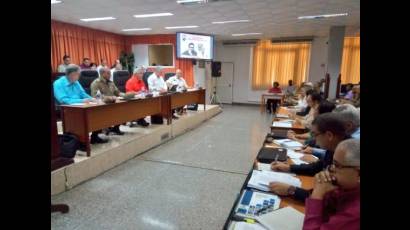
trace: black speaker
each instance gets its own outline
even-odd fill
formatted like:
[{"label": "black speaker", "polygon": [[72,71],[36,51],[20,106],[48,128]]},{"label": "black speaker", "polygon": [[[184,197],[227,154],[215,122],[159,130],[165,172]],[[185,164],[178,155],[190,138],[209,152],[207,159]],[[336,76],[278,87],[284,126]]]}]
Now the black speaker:
[{"label": "black speaker", "polygon": [[220,77],[221,75],[221,62],[212,62],[212,77]]}]

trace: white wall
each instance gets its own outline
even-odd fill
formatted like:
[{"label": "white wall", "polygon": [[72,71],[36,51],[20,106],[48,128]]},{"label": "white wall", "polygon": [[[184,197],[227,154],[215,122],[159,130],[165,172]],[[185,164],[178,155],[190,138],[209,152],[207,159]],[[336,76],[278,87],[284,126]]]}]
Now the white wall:
[{"label": "white wall", "polygon": [[[308,81],[312,82],[316,82],[325,77],[326,70],[327,66],[327,45],[328,37],[315,37],[313,41],[312,42],[311,49],[310,64],[308,76]],[[324,65],[323,67],[320,65]]]}]

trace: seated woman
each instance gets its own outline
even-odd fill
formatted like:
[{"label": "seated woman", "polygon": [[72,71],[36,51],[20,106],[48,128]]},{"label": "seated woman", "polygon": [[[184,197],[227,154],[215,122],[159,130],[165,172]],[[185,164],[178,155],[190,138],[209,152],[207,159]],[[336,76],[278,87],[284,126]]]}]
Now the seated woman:
[{"label": "seated woman", "polygon": [[303,230],[323,229],[347,229],[351,230],[360,229],[360,140],[352,139],[347,139],[338,144],[333,157],[333,162],[330,166],[327,171],[323,171],[315,175],[314,188],[312,194],[305,202],[305,216],[303,226]]},{"label": "seated woman", "polygon": [[[273,111],[273,113],[276,113],[277,105],[280,101],[281,100],[272,99],[268,99],[266,103],[266,108],[269,114],[270,113]],[[282,91],[280,87],[279,89],[279,84],[278,82],[274,82],[273,84],[273,88],[269,89],[268,93],[278,93],[278,94],[282,93]]]}]

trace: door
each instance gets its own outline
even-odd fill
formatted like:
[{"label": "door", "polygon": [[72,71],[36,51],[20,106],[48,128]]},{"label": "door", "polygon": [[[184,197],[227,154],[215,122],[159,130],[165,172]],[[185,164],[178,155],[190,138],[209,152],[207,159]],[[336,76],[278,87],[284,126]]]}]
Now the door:
[{"label": "door", "polygon": [[214,78],[216,82],[216,93],[221,103],[232,104],[233,98],[233,84],[234,64],[231,62],[222,62],[221,65],[221,77]]}]

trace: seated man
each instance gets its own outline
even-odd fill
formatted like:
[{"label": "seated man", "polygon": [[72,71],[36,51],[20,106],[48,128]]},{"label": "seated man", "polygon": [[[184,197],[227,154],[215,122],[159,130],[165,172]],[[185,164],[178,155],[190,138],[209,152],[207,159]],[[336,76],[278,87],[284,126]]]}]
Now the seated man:
[{"label": "seated man", "polygon": [[301,116],[305,116],[309,113],[311,108],[308,104],[307,102],[307,98],[310,94],[314,93],[314,90],[309,87],[303,87],[301,90],[301,94],[299,99],[297,102],[297,106],[301,107],[301,111],[297,112],[296,115]]},{"label": "seated man", "polygon": [[58,71],[59,73],[63,73],[67,72],[65,70],[68,66],[69,65],[71,64],[71,60],[70,56],[66,55],[64,55],[63,60],[63,64],[60,64],[58,67]]},{"label": "seated man", "polygon": [[[140,94],[146,92],[147,90],[144,83],[142,79],[144,71],[143,67],[137,67],[134,71],[133,75],[131,78],[127,80],[125,88],[126,88],[126,93],[131,93]],[[143,118],[137,120],[137,124],[142,126],[145,127],[149,126],[149,123]],[[134,127],[134,123],[133,125],[132,121],[130,127]]]},{"label": "seated man", "polygon": [[[159,94],[168,92],[167,91],[167,86],[163,78],[163,74],[162,67],[160,66],[156,66],[153,73],[147,78],[148,86],[149,91],[154,93],[155,94]],[[162,116],[153,115],[152,117],[151,115],[151,123],[153,124],[155,123],[162,124],[163,121]],[[173,114],[172,113],[172,118],[175,119],[179,119]]]},{"label": "seated man", "polygon": [[315,175],[314,189],[310,197],[306,199],[306,205],[304,222],[303,227],[304,230],[323,229],[360,229],[360,140],[348,139],[338,144],[333,157],[333,162],[328,169],[328,171],[323,171]]},{"label": "seated man", "polygon": [[296,88],[294,84],[293,86],[293,81],[291,80],[288,81],[288,86],[287,86],[285,91],[285,95],[290,96],[291,96],[295,95],[296,91]]},{"label": "seated man", "polygon": [[[66,76],[63,76],[54,82],[53,86],[55,99],[56,99],[57,103],[61,104],[66,105],[78,103],[87,103],[96,100],[86,93],[78,81],[80,74],[80,68],[78,65],[70,64],[66,69]],[[102,139],[97,135],[102,131],[96,131],[92,132],[91,139],[91,144],[98,143],[105,143],[109,141]]]},{"label": "seated man", "polygon": [[[181,92],[187,89],[188,89],[188,84],[187,86],[186,82],[182,76],[182,71],[179,69],[177,69],[175,75],[169,78],[166,82],[167,85],[170,91],[173,88],[171,87],[176,87],[175,91],[177,92]],[[179,115],[181,115],[183,107],[176,109],[177,110]],[[174,114],[174,111],[173,112]]]},{"label": "seated man", "polygon": [[[277,105],[280,100],[274,99],[268,99],[266,103],[266,106],[268,113],[271,113],[273,109],[273,113],[276,113]],[[273,85],[273,87],[269,89],[268,93],[275,93],[279,94],[283,92],[282,91],[280,87],[279,89],[279,84],[278,82],[274,82]]]},{"label": "seated man", "polygon": [[352,92],[353,86],[353,84],[352,83],[348,83],[346,86],[346,92],[347,92],[344,98],[344,99],[351,100],[352,100],[353,96],[353,90]]},{"label": "seated man", "polygon": [[317,108],[321,102],[322,100],[322,99],[321,95],[317,92],[312,92],[307,98],[307,102],[310,108],[309,112],[306,116],[301,119],[300,118],[296,118],[296,122],[300,123],[301,124],[307,128],[310,129],[312,121],[313,121],[314,117],[314,113]]},{"label": "seated man", "polygon": [[83,58],[83,62],[80,66],[81,70],[91,69],[91,62],[89,58]]},{"label": "seated man", "polygon": [[[273,162],[271,165],[272,170],[277,171],[308,175],[312,176],[321,171],[331,164],[333,156],[333,153],[339,143],[348,138],[345,131],[345,126],[339,115],[334,113],[325,113],[316,117],[312,124],[312,133],[315,138],[317,144],[322,148],[327,150],[323,159],[309,164],[293,165],[281,162]],[[276,182],[272,182],[270,185],[270,190],[279,195],[292,195],[296,200],[304,201],[309,196],[310,192],[301,188],[298,188],[284,183]]]},{"label": "seated man", "polygon": [[[116,96],[116,97],[125,95],[124,93],[120,92],[113,82],[110,80],[111,76],[111,74],[110,69],[106,67],[102,67],[101,69],[100,67],[99,73],[100,77],[96,79],[92,82],[90,87],[91,89],[91,94],[94,98],[96,95],[99,90],[101,94],[105,96]],[[124,135],[124,133],[120,130],[119,126],[121,125],[117,125],[109,129],[110,132],[113,132],[119,135]]]},{"label": "seated man", "polygon": [[[355,139],[360,139],[360,114],[358,110],[352,105],[348,104],[344,104],[336,107],[333,111],[333,113],[338,113],[340,116],[345,125],[346,135],[350,136]],[[325,150],[318,148],[311,147],[307,147],[300,152],[307,154],[312,154],[315,156],[320,158],[324,156],[325,152]],[[312,159],[307,156],[306,156],[301,160],[307,160]]]}]

